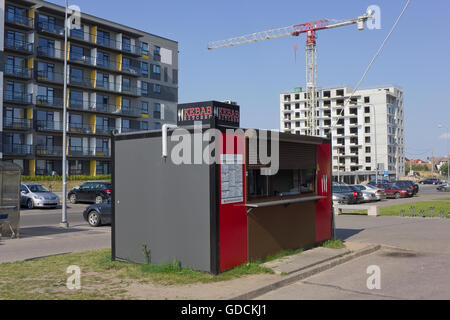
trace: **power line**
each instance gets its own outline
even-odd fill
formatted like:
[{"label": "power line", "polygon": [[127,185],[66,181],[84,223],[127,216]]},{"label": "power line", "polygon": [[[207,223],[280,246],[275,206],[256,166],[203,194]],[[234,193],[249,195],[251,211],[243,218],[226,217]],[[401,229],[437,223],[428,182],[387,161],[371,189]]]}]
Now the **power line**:
[{"label": "power line", "polygon": [[341,110],[341,111],[330,128],[330,129],[334,128],[338,120],[339,120],[338,117],[342,116],[342,114],[354,95],[365,78],[368,72],[371,68],[376,59],[379,55],[383,49],[387,41],[397,26],[401,18],[409,5],[411,0],[408,0],[405,6],[398,17],[393,26],[384,40],[373,58],[372,59],[366,69],[361,78],[355,87],[352,93],[348,99],[346,104],[345,104]]}]

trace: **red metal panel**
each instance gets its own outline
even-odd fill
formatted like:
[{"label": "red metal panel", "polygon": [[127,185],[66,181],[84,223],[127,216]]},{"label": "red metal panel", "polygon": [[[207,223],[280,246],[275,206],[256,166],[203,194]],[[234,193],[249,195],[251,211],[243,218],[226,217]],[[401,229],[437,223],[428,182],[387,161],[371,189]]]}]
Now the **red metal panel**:
[{"label": "red metal panel", "polygon": [[330,239],[332,234],[332,225],[331,218],[332,220],[331,199],[332,194],[331,185],[332,180],[331,171],[331,155],[330,144],[320,144],[317,149],[317,159],[318,163],[317,178],[317,186],[318,190],[317,194],[320,196],[326,196],[327,198],[317,201],[316,208],[316,243]]},{"label": "red metal panel", "polygon": [[[242,164],[242,201],[222,204],[222,164],[219,164],[219,244],[220,272],[248,262],[248,238],[247,217],[245,203],[245,164],[243,160]],[[245,137],[241,136],[226,134],[222,134],[220,141],[220,155],[241,155],[244,161],[245,143]],[[228,150],[225,142],[225,138],[235,140],[234,147],[228,146]]]}]

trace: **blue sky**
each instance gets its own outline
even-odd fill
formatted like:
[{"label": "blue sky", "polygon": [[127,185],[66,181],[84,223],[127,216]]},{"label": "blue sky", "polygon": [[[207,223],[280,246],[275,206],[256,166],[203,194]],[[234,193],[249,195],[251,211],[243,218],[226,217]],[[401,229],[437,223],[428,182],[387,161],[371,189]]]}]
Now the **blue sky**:
[{"label": "blue sky", "polygon": [[[154,1],[132,0],[122,1],[100,0],[75,0],[68,3],[79,5],[82,11],[172,39],[179,42],[179,102],[232,99],[241,105],[241,123],[243,127],[268,128],[279,128],[279,93],[297,87],[305,87],[305,60],[304,49],[305,37],[288,37],[240,46],[208,51],[206,47],[209,41],[219,40],[254,32],[301,23],[322,18],[337,19],[353,18],[364,13],[369,5],[378,5],[381,9],[381,29],[360,31],[351,26],[318,32],[318,86],[329,86],[346,84],[353,86],[358,82],[364,70],[405,5],[407,0],[369,0],[263,1],[228,0]],[[445,155],[450,137],[444,138],[445,130],[437,127],[440,122],[450,128],[450,99],[449,95],[450,47],[449,35],[450,5],[449,0],[436,0],[432,1],[412,0],[410,6],[362,85],[397,84],[405,90],[405,136],[407,157],[426,158],[434,150],[435,155]],[[296,63],[293,47],[298,46]],[[63,5],[65,1],[53,0],[51,2]]]}]

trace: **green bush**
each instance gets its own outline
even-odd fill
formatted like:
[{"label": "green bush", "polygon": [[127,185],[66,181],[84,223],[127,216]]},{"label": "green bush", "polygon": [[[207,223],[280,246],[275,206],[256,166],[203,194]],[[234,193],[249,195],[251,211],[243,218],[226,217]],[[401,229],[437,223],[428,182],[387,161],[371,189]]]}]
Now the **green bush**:
[{"label": "green bush", "polygon": [[[88,181],[111,180],[111,175],[99,175],[95,176],[75,175],[71,175],[73,176],[68,176],[67,181]],[[22,181],[25,182],[30,182],[49,181],[62,181],[62,177],[60,176],[22,176]]]}]

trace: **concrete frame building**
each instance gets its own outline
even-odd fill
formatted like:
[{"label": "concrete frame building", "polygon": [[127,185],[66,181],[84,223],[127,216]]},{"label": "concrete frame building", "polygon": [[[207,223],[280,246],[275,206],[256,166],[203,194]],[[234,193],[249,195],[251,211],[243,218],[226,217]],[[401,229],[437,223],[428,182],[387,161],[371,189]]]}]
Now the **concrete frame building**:
[{"label": "concrete frame building", "polygon": [[[86,14],[81,13],[81,29],[72,29],[68,35],[68,88],[67,92],[68,108],[67,142],[68,174],[98,175],[110,173],[111,131],[116,130],[120,132],[159,129],[163,123],[175,123],[178,98],[178,42]],[[62,147],[64,44],[64,20],[65,8],[45,1],[35,0],[0,0],[0,83],[3,89],[0,95],[0,128],[1,140],[0,159],[14,162],[22,167],[24,175],[37,175],[62,174]]]},{"label": "concrete frame building", "polygon": [[[333,156],[333,176],[335,180],[348,183],[355,183],[375,179],[376,163],[378,162],[379,179],[384,178],[395,179],[405,175],[404,126],[403,90],[397,86],[389,85],[357,90],[349,103],[348,102],[353,90],[347,87],[322,88],[318,90],[317,125],[316,135],[323,137],[331,132],[332,136]],[[280,131],[298,134],[305,134],[307,125],[306,94],[301,88],[296,88],[293,92],[280,93]],[[347,102],[348,106],[340,113]]]}]

